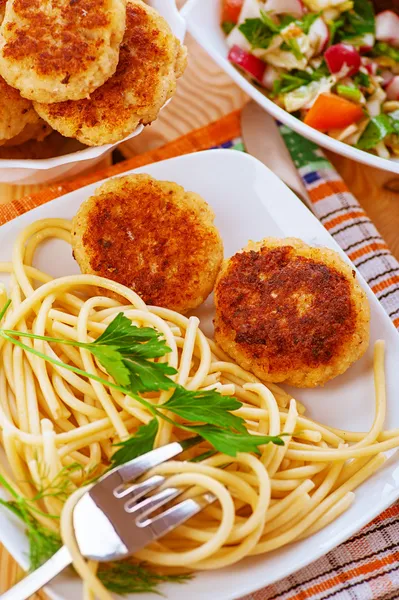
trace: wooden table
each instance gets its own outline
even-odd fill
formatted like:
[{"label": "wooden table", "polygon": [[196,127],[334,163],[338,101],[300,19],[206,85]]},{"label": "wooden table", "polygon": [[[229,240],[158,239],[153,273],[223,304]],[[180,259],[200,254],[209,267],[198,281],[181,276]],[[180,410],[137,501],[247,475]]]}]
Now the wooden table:
[{"label": "wooden table", "polygon": [[[158,147],[192,130],[203,126],[244,105],[248,100],[247,96],[227,77],[188,34],[186,42],[189,50],[189,65],[183,78],[179,83],[176,97],[162,112],[158,120],[144,131],[142,135],[121,146],[122,153],[127,157]],[[327,154],[378,228],[395,255],[399,260],[399,178],[396,177],[398,192],[387,191],[383,186],[395,177],[393,175],[355,163],[332,153]],[[0,593],[10,587],[21,575],[20,570],[4,549],[0,549]],[[0,184],[0,202],[6,202],[34,191],[38,186],[13,187]],[[185,0],[178,0],[179,4],[183,4]]]}]

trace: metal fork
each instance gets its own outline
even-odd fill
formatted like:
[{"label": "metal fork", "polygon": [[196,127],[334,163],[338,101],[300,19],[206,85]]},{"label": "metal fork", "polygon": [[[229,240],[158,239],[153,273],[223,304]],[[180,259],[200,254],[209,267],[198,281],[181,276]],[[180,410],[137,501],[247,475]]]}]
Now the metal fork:
[{"label": "metal fork", "polygon": [[[177,498],[185,489],[169,487],[148,496],[168,480],[159,474],[137,482],[147,471],[176,456],[199,442],[199,438],[192,438],[181,443],[175,442],[149,452],[107,473],[80,498],[73,511],[73,523],[76,539],[80,552],[85,558],[102,562],[127,558],[153,541],[162,537],[201,511],[216,499],[213,494],[205,493],[198,497],[186,499],[167,508],[162,512],[154,514],[167,503]],[[64,545],[51,559],[4,594],[0,596],[1,600],[26,600],[73,562],[68,549]]]}]

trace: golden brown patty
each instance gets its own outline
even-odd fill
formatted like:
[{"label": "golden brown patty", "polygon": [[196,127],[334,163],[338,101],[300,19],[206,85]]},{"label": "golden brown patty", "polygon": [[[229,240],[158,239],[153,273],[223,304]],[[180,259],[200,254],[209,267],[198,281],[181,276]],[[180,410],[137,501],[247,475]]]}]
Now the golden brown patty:
[{"label": "golden brown patty", "polygon": [[205,201],[196,194],[186,191],[175,183],[158,181],[147,175],[135,175],[110,180],[101,186],[92,197],[83,203],[73,222],[72,236],[74,255],[83,273],[92,273],[117,281],[138,293],[146,303],[184,312],[201,304],[212,290],[223,258],[223,245],[218,231],[214,225],[214,214]]},{"label": "golden brown patty", "polygon": [[176,79],[182,75],[186,64],[186,51],[172,33],[166,21],[154,10],[139,0],[128,0],[127,11],[126,32],[120,51],[120,59],[115,75],[91,95],[90,99],[52,104],[35,104],[36,110],[51,126],[65,136],[74,137],[83,143],[92,146],[118,142],[129,135],[140,123],[148,124],[156,119],[161,108],[176,91]]},{"label": "golden brown patty", "polygon": [[0,24],[1,24],[4,18],[5,13],[6,5],[7,0],[0,0]]},{"label": "golden brown patty", "polygon": [[56,102],[70,99],[77,100],[86,97],[105,82],[115,71],[119,57],[119,47],[125,31],[126,0],[54,0],[47,2],[40,0],[8,0],[4,20],[1,27],[0,50],[0,73],[10,85],[19,89],[25,98],[42,102]]},{"label": "golden brown patty", "polygon": [[333,251],[326,248],[313,248],[294,238],[281,239],[267,238],[257,244],[250,242],[246,248],[224,263],[215,288],[216,317],[215,324],[215,338],[222,348],[244,368],[266,381],[283,382],[300,387],[311,387],[322,385],[332,378],[342,373],[367,350],[369,338],[369,305],[365,294],[356,280],[355,272]]},{"label": "golden brown patty", "polygon": [[22,98],[19,91],[8,85],[4,79],[0,76],[0,145],[22,134],[22,132],[30,132],[28,139],[25,134],[25,140],[35,137],[36,133],[39,135],[46,130],[51,131],[51,128],[44,123],[39,117],[35,111],[32,104],[29,100]]},{"label": "golden brown patty", "polygon": [[0,140],[0,146],[17,146],[23,144],[28,141],[33,140],[40,142],[42,142],[45,138],[51,134],[52,130],[50,126],[46,122],[39,118],[38,117],[37,122],[28,124],[24,127],[20,133],[13,137],[9,139],[5,140]]}]

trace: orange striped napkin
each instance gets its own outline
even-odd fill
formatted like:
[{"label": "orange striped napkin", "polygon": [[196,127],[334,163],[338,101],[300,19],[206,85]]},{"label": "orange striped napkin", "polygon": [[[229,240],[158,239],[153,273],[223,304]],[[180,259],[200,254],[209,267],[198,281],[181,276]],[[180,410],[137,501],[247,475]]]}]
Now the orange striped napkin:
[{"label": "orange striped napkin", "polygon": [[[297,572],[291,576],[248,596],[244,600],[399,600],[399,505],[395,504],[352,538],[308,567]],[[399,266],[376,229],[320,150],[316,149],[316,161],[302,160],[297,166],[313,203],[315,213],[363,274],[386,309],[397,327],[399,327]],[[217,122],[177,140],[161,148],[133,158],[75,181],[51,186],[39,192],[0,207],[0,225],[39,205],[43,204],[59,196],[104,178],[124,173],[125,171],[179,155],[215,147],[234,147],[243,149],[240,140],[240,122],[239,113],[235,112]],[[1,568],[0,577],[7,568],[0,551]]]}]

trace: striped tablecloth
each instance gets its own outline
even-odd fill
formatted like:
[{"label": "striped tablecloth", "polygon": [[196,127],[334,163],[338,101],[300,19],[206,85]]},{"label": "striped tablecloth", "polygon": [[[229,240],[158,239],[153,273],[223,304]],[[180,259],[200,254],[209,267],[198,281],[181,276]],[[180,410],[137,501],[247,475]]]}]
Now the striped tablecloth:
[{"label": "striped tablecloth", "polygon": [[[399,600],[399,504],[395,504],[352,538],[311,565],[280,581],[248,596],[244,600],[329,600]],[[399,264],[391,254],[383,239],[337,173],[321,151],[286,128],[281,126],[281,132],[301,174],[316,215],[358,268],[399,330]],[[233,148],[244,151],[241,140],[239,113],[233,113],[218,122],[196,131],[159,149],[133,158],[81,179],[63,184],[57,184],[22,199],[0,206],[0,225],[35,207],[73,190],[106,177],[123,173],[130,169],[175,156],[215,147]],[[8,589],[19,575],[17,568],[4,549],[0,549],[0,590]]]}]

